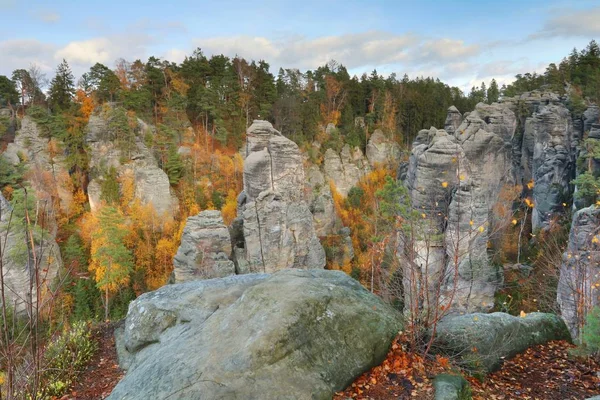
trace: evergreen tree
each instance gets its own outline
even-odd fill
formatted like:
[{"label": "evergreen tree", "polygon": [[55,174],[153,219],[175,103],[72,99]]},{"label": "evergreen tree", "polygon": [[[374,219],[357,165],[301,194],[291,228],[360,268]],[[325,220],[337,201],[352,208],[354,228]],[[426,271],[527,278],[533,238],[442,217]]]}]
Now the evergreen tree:
[{"label": "evergreen tree", "polygon": [[53,110],[64,110],[68,109],[75,94],[75,89],[74,78],[68,63],[63,59],[62,63],[57,68],[56,75],[51,82],[49,92],[48,91],[50,105]]},{"label": "evergreen tree", "polygon": [[0,106],[11,105],[18,104],[19,100],[19,94],[17,90],[15,82],[3,75],[0,75]]},{"label": "evergreen tree", "polygon": [[499,90],[498,85],[495,79],[492,79],[490,86],[487,90],[487,100],[489,104],[496,102],[499,100],[499,94],[500,94]]}]

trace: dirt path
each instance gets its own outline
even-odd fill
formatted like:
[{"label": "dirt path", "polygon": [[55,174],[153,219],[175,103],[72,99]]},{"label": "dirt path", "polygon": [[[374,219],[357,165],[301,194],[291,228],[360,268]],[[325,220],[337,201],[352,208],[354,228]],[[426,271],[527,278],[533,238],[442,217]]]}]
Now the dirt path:
[{"label": "dirt path", "polygon": [[70,394],[63,396],[61,400],[98,400],[106,398],[122,377],[124,373],[118,366],[117,356],[116,352],[113,332],[115,324],[104,324],[96,328],[94,335],[98,343],[98,350],[91,361],[87,369],[81,376],[78,382],[72,389]]}]

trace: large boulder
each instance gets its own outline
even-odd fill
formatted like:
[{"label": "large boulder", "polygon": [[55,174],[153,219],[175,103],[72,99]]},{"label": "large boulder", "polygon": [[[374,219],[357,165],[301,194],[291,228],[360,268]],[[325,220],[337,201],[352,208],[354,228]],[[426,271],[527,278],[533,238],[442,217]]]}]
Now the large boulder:
[{"label": "large boulder", "polygon": [[568,246],[563,258],[557,291],[557,300],[562,316],[574,337],[578,337],[580,328],[585,321],[585,317],[592,307],[600,305],[597,293],[600,282],[600,207],[593,205],[578,211],[574,214],[570,232]]},{"label": "large boulder", "polygon": [[122,333],[118,338],[122,361],[128,368],[127,373],[108,398],[113,400],[156,399],[331,399],[335,392],[344,388],[363,372],[378,364],[384,359],[393,338],[401,328],[400,315],[344,273],[335,271],[284,270],[271,275],[252,274],[166,286],[156,291],[144,294],[131,303]]},{"label": "large boulder", "polygon": [[449,134],[453,135],[460,125],[462,123],[463,117],[459,110],[454,106],[450,106],[447,111],[447,116],[444,125],[444,130]]},{"label": "large boulder", "polygon": [[531,313],[522,318],[503,313],[497,312],[489,314],[477,313],[446,317],[437,324],[434,342],[432,349],[436,352],[452,356],[460,356],[460,362],[465,368],[478,373],[489,373],[499,368],[504,360],[515,356],[532,346],[545,343],[554,340],[571,340],[571,336],[564,322],[561,318],[553,314],[539,313]]},{"label": "large boulder", "polygon": [[183,232],[180,246],[173,260],[174,267],[172,281],[178,283],[198,279],[218,278],[235,274],[235,267],[233,262],[230,258],[232,251],[231,240],[229,230],[225,225],[220,211],[212,210],[207,210],[187,219]]}]

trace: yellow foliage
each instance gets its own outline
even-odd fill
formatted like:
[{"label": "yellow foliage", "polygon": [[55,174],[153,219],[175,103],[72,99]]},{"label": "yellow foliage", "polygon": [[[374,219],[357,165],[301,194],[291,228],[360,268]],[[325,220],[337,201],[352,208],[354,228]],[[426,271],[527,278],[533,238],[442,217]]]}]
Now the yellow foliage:
[{"label": "yellow foliage", "polygon": [[232,189],[230,189],[227,196],[225,203],[222,208],[223,219],[226,225],[231,224],[236,215],[237,209],[237,197],[236,192]]}]

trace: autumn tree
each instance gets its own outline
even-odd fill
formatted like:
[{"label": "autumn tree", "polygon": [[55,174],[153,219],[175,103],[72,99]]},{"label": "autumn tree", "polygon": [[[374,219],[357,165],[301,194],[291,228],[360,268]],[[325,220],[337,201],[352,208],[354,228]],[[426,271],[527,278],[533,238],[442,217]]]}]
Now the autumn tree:
[{"label": "autumn tree", "polygon": [[110,206],[102,208],[98,216],[98,225],[96,230],[92,233],[91,262],[89,268],[90,272],[93,272],[98,289],[104,293],[105,320],[109,319],[109,303],[110,295],[118,291],[119,289],[128,284],[133,267],[133,260],[131,252],[124,244],[124,239],[127,234],[127,230],[123,223],[123,216],[117,208]]}]

